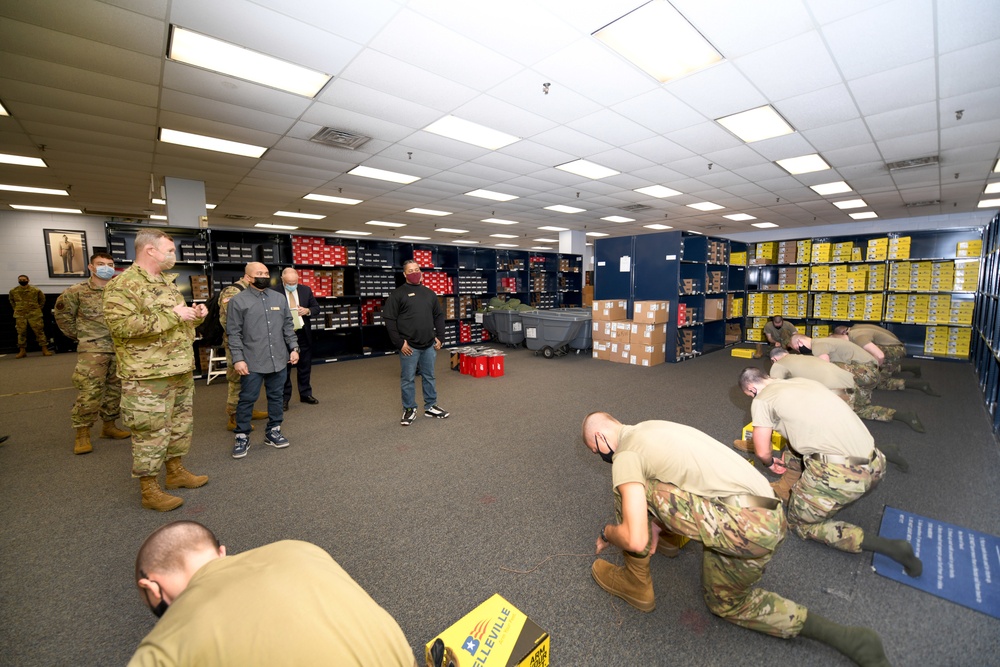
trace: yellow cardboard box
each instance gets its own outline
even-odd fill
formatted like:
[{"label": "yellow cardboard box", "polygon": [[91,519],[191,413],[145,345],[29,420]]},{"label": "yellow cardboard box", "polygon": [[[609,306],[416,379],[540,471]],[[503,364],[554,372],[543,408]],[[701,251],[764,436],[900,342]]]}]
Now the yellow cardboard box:
[{"label": "yellow cardboard box", "polygon": [[[465,665],[481,667],[548,667],[550,659],[550,635],[499,594],[494,595],[471,611],[425,646],[426,664],[448,664],[452,657],[455,665]],[[439,663],[431,657],[438,654],[445,656]]]}]

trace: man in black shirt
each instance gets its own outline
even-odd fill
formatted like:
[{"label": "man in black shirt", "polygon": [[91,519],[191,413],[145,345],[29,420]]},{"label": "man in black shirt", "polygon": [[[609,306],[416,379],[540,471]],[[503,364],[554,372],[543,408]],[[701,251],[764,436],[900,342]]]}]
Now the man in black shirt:
[{"label": "man in black shirt", "polygon": [[421,273],[419,264],[411,259],[403,263],[403,273],[406,282],[395,289],[390,295],[382,309],[391,343],[400,350],[401,370],[401,388],[403,407],[401,425],[408,426],[416,419],[417,407],[415,392],[415,376],[418,369],[421,376],[426,417],[447,418],[449,413],[437,405],[434,368],[437,350],[441,349],[445,320],[444,313],[434,292],[421,284]]}]

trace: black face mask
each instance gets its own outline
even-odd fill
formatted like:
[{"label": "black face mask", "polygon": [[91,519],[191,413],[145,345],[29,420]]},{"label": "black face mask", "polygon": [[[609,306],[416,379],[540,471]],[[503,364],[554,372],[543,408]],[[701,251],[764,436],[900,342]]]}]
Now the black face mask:
[{"label": "black face mask", "polygon": [[253,285],[258,289],[263,290],[270,286],[270,277],[255,277],[253,280]]},{"label": "black face mask", "polygon": [[18,281],[21,286],[25,286],[28,285],[29,280],[20,280]]},{"label": "black face mask", "polygon": [[151,612],[158,618],[161,618],[169,606],[163,599],[154,607],[150,607]]},{"label": "black face mask", "polygon": [[800,354],[807,355],[812,355],[812,350],[804,345],[800,345],[798,349]]},{"label": "black face mask", "polygon": [[600,456],[606,463],[611,464],[613,463],[613,458],[614,452],[610,448],[605,437],[604,442],[607,447],[609,451],[607,453],[603,452],[598,448],[598,453]]}]

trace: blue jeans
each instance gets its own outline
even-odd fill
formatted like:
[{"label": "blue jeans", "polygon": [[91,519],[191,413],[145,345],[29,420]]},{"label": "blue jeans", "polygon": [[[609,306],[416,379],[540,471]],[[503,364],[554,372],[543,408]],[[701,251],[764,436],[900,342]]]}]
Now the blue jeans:
[{"label": "blue jeans", "polygon": [[264,385],[267,399],[268,415],[267,430],[280,425],[283,420],[283,392],[287,368],[271,373],[259,373],[251,372],[247,375],[241,377],[241,388],[235,417],[237,426],[234,433],[241,434],[249,434],[251,430],[251,422],[253,407],[260,394],[261,385]]},{"label": "blue jeans", "polygon": [[409,356],[400,354],[401,368],[401,384],[402,402],[404,408],[413,409],[417,408],[415,393],[415,375],[418,369],[422,379],[422,387],[425,409],[435,405],[437,400],[434,371],[436,356],[436,352],[433,345],[425,349],[411,348],[413,353]]}]

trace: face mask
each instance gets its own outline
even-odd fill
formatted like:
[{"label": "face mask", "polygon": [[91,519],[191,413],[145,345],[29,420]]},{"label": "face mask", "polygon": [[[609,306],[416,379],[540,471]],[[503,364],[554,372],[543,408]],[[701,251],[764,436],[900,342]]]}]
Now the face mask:
[{"label": "face mask", "polygon": [[418,271],[412,273],[406,274],[405,277],[407,283],[413,285],[420,285],[422,274]]},{"label": "face mask", "polygon": [[798,349],[800,354],[805,355],[812,355],[812,350],[804,345],[800,345]]},{"label": "face mask", "polygon": [[18,281],[21,286],[25,286],[28,285],[29,280],[20,280]]},{"label": "face mask", "polygon": [[115,270],[113,266],[103,265],[96,267],[94,272],[97,277],[102,280],[108,280],[112,278],[115,274]]},{"label": "face mask", "polygon": [[173,268],[176,262],[176,256],[174,252],[168,253],[163,252],[157,249],[157,252],[164,255],[164,259],[158,263],[161,271],[165,271]]},{"label": "face mask", "polygon": [[297,286],[297,284],[286,284],[285,286],[285,290],[289,292],[292,292],[296,290]]},{"label": "face mask", "polygon": [[603,452],[598,448],[598,452],[601,458],[607,463],[612,464],[614,452],[610,450],[610,446],[608,444],[606,439],[604,439],[605,446],[607,446],[609,451],[607,453]]},{"label": "face mask", "polygon": [[163,599],[154,607],[150,607],[151,612],[158,618],[161,618],[169,606]]},{"label": "face mask", "polygon": [[270,277],[255,277],[253,280],[253,285],[258,289],[263,290],[267,288],[270,284]]}]

